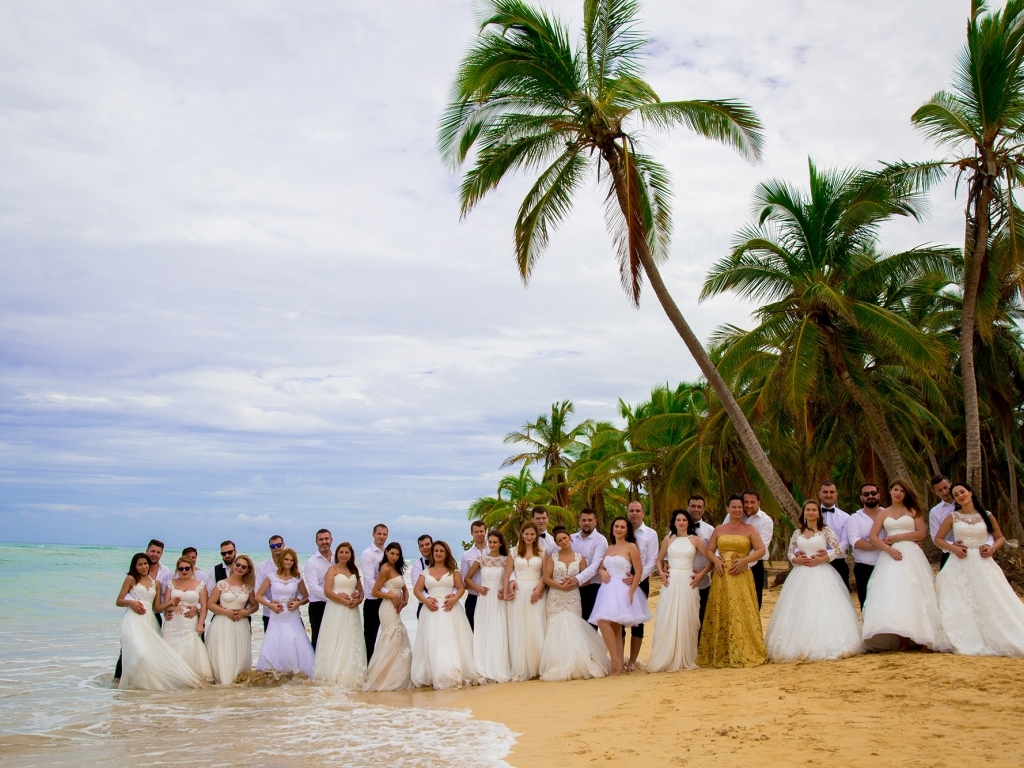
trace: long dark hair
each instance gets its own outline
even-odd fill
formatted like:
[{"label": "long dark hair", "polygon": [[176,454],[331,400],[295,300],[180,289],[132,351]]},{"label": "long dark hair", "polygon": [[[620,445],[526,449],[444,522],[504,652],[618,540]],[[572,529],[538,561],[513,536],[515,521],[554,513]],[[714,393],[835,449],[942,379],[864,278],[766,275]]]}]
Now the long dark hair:
[{"label": "long dark hair", "polygon": [[489,540],[492,536],[499,540],[499,554],[503,556],[508,556],[508,546],[505,537],[500,530],[492,530],[487,533],[486,539],[489,547]]},{"label": "long dark hair", "polygon": [[384,550],[384,555],[378,567],[382,568],[386,565],[390,564],[387,555],[388,551],[396,548],[399,554],[397,561],[392,566],[399,575],[404,574],[405,564],[401,546],[398,542],[389,542]]},{"label": "long dark hair", "polygon": [[[970,485],[965,482],[956,482],[951,485],[950,490],[958,486],[963,487],[971,493],[972,497],[972,502],[975,509],[981,516],[985,523],[987,529],[990,534],[994,534],[994,528],[992,523],[990,514],[983,506],[975,495],[973,490]],[[959,510],[963,507],[954,501],[954,509]]]},{"label": "long dark hair", "polygon": [[678,536],[683,535],[678,532],[676,522],[679,515],[684,515],[686,519],[686,536],[697,534],[697,527],[688,511],[680,509],[673,511],[670,517],[669,531],[673,535]]},{"label": "long dark hair", "polygon": [[918,500],[915,494],[911,489],[909,484],[904,480],[897,478],[889,483],[890,501],[891,503],[891,489],[898,485],[903,491],[905,495],[903,505],[912,512],[915,518],[919,517],[923,514]]},{"label": "long dark hair", "polygon": [[357,559],[352,544],[348,542],[342,542],[336,547],[334,555],[334,564],[340,564],[339,559],[339,553],[342,548],[346,548],[350,553],[350,558],[346,566],[352,575],[354,575],[358,578],[360,576],[357,563]]},{"label": "long dark hair", "polygon": [[[152,574],[155,570],[146,553],[144,552],[133,555],[127,575],[131,576],[137,584],[140,580],[141,576],[136,567],[139,559],[145,559],[150,565],[149,574]],[[155,582],[155,576],[150,576]]]},{"label": "long dark hair", "polygon": [[450,573],[454,573],[459,567],[457,562],[452,554],[450,546],[443,540],[437,540],[432,543],[430,562],[430,567],[434,567],[436,563],[433,553],[434,548],[440,546],[444,548],[445,552],[445,558],[443,562],[443,567]]},{"label": "long dark hair", "polygon": [[821,515],[821,505],[819,501],[815,499],[807,499],[802,503],[799,519],[800,533],[810,530],[805,514],[806,507],[811,504],[815,505],[818,510],[819,516],[817,520],[817,528],[816,533],[821,533],[825,526],[824,521]]},{"label": "long dark hair", "polygon": [[626,542],[635,544],[636,540],[632,523],[627,517],[623,516],[615,517],[609,526],[609,537],[608,537],[612,544],[617,543],[613,532],[614,525],[620,520],[626,522],[627,526],[627,531],[625,539]]}]

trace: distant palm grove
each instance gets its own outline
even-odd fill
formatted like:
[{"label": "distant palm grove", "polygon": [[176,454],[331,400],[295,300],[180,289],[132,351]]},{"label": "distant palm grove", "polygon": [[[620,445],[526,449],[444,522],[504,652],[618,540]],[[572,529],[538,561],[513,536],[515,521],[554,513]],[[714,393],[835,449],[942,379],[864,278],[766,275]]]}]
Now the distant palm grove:
[{"label": "distant palm grove", "polygon": [[[796,518],[799,502],[833,478],[843,499],[856,500],[860,483],[903,479],[926,503],[933,473],[967,480],[1012,536],[1024,542],[1018,504],[1024,388],[1024,215],[1013,194],[1024,177],[1024,0],[1009,0],[999,11],[975,0],[949,90],[933,94],[909,119],[935,146],[938,159],[888,163],[872,169],[808,167],[806,179],[766,179],[752,193],[755,216],[736,230],[733,246],[706,275],[701,298],[727,294],[756,302],[752,328],[724,325],[704,344],[696,338],[657,268],[669,257],[672,222],[669,172],[641,146],[640,133],[683,128],[733,148],[742,160],[757,162],[764,154],[762,124],[752,107],[732,99],[663,101],[642,78],[642,55],[649,38],[639,30],[639,3],[622,0],[584,0],[582,29],[577,46],[562,21],[520,0],[493,0],[483,5],[478,37],[460,65],[439,130],[439,150],[454,170],[465,169],[460,193],[463,217],[508,175],[522,172],[536,177],[512,226],[516,266],[524,283],[584,184],[600,184],[606,192],[606,218],[627,299],[637,305],[646,281],[702,372],[700,381],[655,387],[643,403],[618,402],[623,424],[577,420],[570,400],[555,405],[504,439],[521,450],[504,464],[517,470],[502,478],[495,495],[476,500],[468,515],[513,535],[535,504],[545,505],[554,519],[572,523],[578,510],[589,505],[604,523],[634,498],[644,499],[654,528],[665,529],[670,512],[698,492],[719,512],[726,495],[750,486],[761,491],[764,508],[784,525]],[[919,219],[934,183],[952,176],[965,207],[964,241],[956,247],[921,247],[893,254],[879,241],[880,225],[896,216]]]}]

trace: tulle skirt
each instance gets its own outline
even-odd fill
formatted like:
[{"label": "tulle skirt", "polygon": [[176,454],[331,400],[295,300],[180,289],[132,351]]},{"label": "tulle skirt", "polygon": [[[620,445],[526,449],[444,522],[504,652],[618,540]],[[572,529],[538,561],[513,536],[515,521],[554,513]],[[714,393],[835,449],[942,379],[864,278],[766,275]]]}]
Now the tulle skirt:
[{"label": "tulle skirt", "polygon": [[540,680],[549,682],[603,677],[609,674],[611,666],[604,643],[596,629],[577,614],[569,612],[560,612],[547,618],[547,627],[539,667]]},{"label": "tulle skirt", "polygon": [[959,654],[1024,657],[1024,606],[1007,581],[1000,567],[991,557],[982,558],[977,548],[970,548],[964,560],[951,555],[937,577],[935,583],[941,624],[955,652]]},{"label": "tulle skirt", "polygon": [[613,576],[609,582],[601,584],[595,599],[595,603],[589,619],[590,623],[595,624],[599,621],[603,620],[627,626],[636,626],[650,621],[652,617],[648,607],[646,596],[638,586],[631,601],[629,595],[630,587],[619,578]]},{"label": "tulle skirt", "polygon": [[520,581],[515,600],[508,604],[509,650],[511,670],[511,679],[515,681],[523,681],[535,678],[539,675],[541,657],[544,644],[547,623],[546,610],[546,594],[542,594],[541,598],[535,602],[531,602],[531,595],[539,582]]},{"label": "tulle skirt", "polygon": [[120,689],[133,689],[167,691],[204,687],[204,683],[166,641],[162,638],[151,607],[147,607],[147,614],[139,615],[130,609],[126,611],[120,629],[123,663],[123,669],[119,684]]},{"label": "tulle skirt", "polygon": [[170,619],[165,617],[162,628],[162,636],[175,651],[193,671],[197,676],[207,681],[214,681],[214,675],[207,650],[197,631],[198,617],[186,618],[182,613],[173,612]]},{"label": "tulle skirt", "polygon": [[257,671],[275,671],[279,673],[301,673],[312,678],[315,673],[315,654],[298,612],[285,610],[279,614],[272,613],[257,664]]},{"label": "tulle skirt", "polygon": [[481,684],[486,682],[478,672],[474,659],[474,633],[470,627],[463,606],[457,601],[449,612],[443,611],[443,598],[439,598],[439,610],[431,611],[426,606],[421,610],[412,660],[412,684],[416,687],[431,686],[438,690],[460,688],[464,686]]},{"label": "tulle skirt", "polygon": [[239,675],[249,671],[252,666],[251,625],[245,618],[235,621],[224,615],[215,615],[207,631],[207,648],[214,678],[218,684],[232,684]]},{"label": "tulle skirt", "polygon": [[868,584],[868,593],[862,616],[863,622],[862,635],[865,645],[872,650],[891,650],[899,647],[901,637],[909,638],[913,642],[937,651],[950,651],[951,647],[941,625],[937,602],[932,568],[920,547],[916,543],[900,541],[893,546],[902,554],[902,560],[896,561],[885,551],[881,552]]},{"label": "tulle skirt", "polygon": [[700,627],[699,612],[699,591],[691,586],[692,570],[679,571],[673,570],[668,586],[662,588],[660,595],[652,649],[647,665],[649,672],[673,671],[696,668],[697,646]]},{"label": "tulle skirt", "polygon": [[849,593],[835,569],[826,564],[814,566],[796,565],[788,575],[771,617],[765,638],[769,659],[774,662],[812,661],[843,658],[865,652],[858,621]]},{"label": "tulle skirt", "polygon": [[333,683],[348,691],[360,691],[365,683],[367,667],[365,642],[358,608],[351,608],[329,600],[326,604],[315,653],[315,677],[319,680]]},{"label": "tulle skirt", "polygon": [[474,614],[473,643],[474,659],[477,672],[488,681],[501,683],[511,680],[511,669],[508,642],[508,603],[498,599],[498,590],[492,587],[487,594],[479,596]]}]

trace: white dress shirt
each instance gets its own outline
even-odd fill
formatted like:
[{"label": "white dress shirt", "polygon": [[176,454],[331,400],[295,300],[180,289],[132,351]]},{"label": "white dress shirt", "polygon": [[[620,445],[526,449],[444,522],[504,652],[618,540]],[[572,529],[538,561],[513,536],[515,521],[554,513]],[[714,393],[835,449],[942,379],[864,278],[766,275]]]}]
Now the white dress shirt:
[{"label": "white dress shirt", "polygon": [[585,559],[587,566],[577,577],[580,587],[591,583],[600,584],[600,579],[597,575],[599,566],[609,545],[606,538],[595,529],[589,536],[584,536],[580,530],[571,535],[571,548]]},{"label": "white dress shirt", "polygon": [[327,571],[332,565],[330,560],[318,551],[306,562],[303,579],[306,585],[309,598],[309,602],[326,602],[327,600],[324,590]]},{"label": "white dress shirt", "polygon": [[822,505],[820,509],[823,518],[824,524],[830,528],[839,541],[841,550],[841,557],[845,558],[847,552],[850,546],[847,534],[846,529],[850,515],[844,511],[837,507],[826,508]]},{"label": "white dress shirt", "polygon": [[377,547],[375,543],[371,543],[360,555],[359,566],[362,573],[365,595],[365,600],[381,600],[371,594],[380,570],[380,565],[384,555],[384,550]]},{"label": "white dress shirt", "polygon": [[[714,527],[701,519],[697,524],[697,535],[704,543],[706,547],[709,543],[714,532]],[[693,571],[698,572],[707,566],[708,562],[707,558],[698,552],[695,555],[693,563]],[[698,589],[703,590],[709,588],[711,583],[711,572],[709,571],[704,577],[698,585]]]},{"label": "white dress shirt", "polygon": [[421,555],[417,559],[415,563],[413,563],[411,570],[411,583],[414,589],[420,575],[429,567],[429,565],[425,557]]},{"label": "white dress shirt", "polygon": [[546,551],[548,555],[555,555],[559,550],[559,548],[555,542],[553,536],[548,532],[546,531],[538,535],[538,544]]},{"label": "white dress shirt", "polygon": [[[483,549],[474,544],[463,555],[460,561],[460,572],[465,583],[469,571],[472,565],[478,558],[487,553],[490,549]],[[471,594],[476,595],[477,593],[469,587],[467,582],[466,586],[467,594]]]},{"label": "white dress shirt", "polygon": [[[861,540],[870,542],[870,533],[874,523],[871,517],[866,514],[862,507],[847,520],[846,529],[848,541],[853,550],[854,559],[856,563],[874,566],[877,562],[880,551],[876,549],[870,550],[855,548],[855,542]],[[879,506],[876,510],[881,511]]]},{"label": "white dress shirt", "polygon": [[205,572],[198,568],[194,568],[194,575],[207,586],[207,598],[211,594],[216,584],[213,574]]},{"label": "white dress shirt", "polygon": [[[256,570],[255,587],[255,591],[259,590],[264,581],[268,579],[277,572],[277,565],[272,555],[258,564]],[[264,599],[268,601],[273,601],[272,588],[272,581],[264,595]],[[262,616],[272,616],[271,610],[264,605],[262,608]]]},{"label": "white dress shirt", "polygon": [[[766,562],[770,557],[770,548],[774,531],[774,521],[765,513],[759,509],[755,514],[749,517],[744,516],[742,521],[755,527],[765,547],[765,553],[760,559]],[[751,563],[750,565],[751,569],[755,563]]]},{"label": "white dress shirt", "polygon": [[642,568],[641,581],[649,578],[656,567],[659,550],[659,542],[657,532],[642,523],[634,532],[637,545],[640,552]]}]

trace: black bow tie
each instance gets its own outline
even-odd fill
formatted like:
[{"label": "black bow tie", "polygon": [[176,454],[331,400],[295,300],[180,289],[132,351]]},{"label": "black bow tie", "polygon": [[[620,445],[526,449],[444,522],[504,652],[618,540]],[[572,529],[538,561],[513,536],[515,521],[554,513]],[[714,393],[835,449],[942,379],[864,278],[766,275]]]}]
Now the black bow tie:
[{"label": "black bow tie", "polygon": [[547,534],[546,532],[539,535],[543,538],[546,538]]},{"label": "black bow tie", "polygon": [[822,507],[822,512],[833,512],[835,511],[835,507],[826,508]]}]

